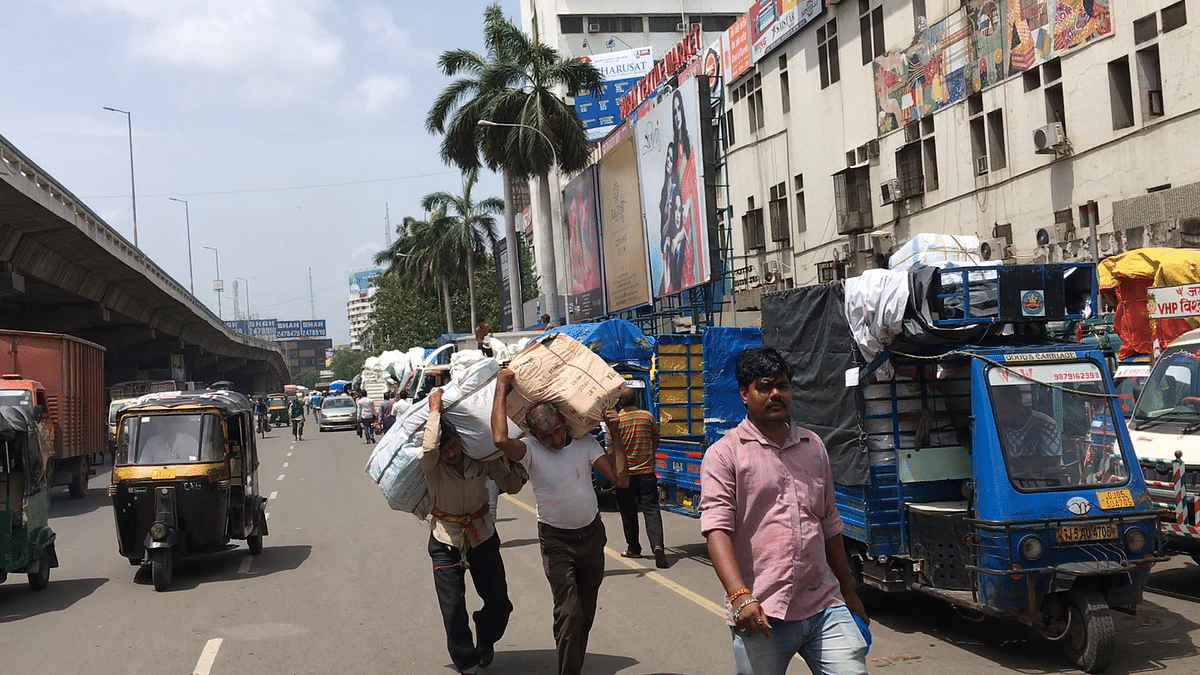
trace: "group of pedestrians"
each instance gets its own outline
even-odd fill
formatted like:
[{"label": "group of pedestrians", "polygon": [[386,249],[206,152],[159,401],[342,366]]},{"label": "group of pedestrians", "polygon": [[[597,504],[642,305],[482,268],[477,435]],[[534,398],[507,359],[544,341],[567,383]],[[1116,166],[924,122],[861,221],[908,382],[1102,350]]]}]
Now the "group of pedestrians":
[{"label": "group of pedestrians", "polygon": [[[667,567],[652,456],[659,436],[656,423],[626,390],[619,401],[622,411],[604,410],[609,442],[604,448],[593,437],[571,438],[564,415],[548,401],[534,404],[523,419],[530,435],[510,438],[506,399],[514,384],[511,370],[499,370],[491,414],[492,442],[502,457],[482,463],[463,451],[462,437],[441,415],[441,391],[433,392],[420,462],[434,504],[429,552],[451,660],[459,673],[473,673],[490,665],[513,610],[486,485],[489,478],[505,492],[518,493],[527,480],[533,483],[542,564],[551,589],[553,625],[560,675],[576,675],[582,670],[604,573],[605,532],[591,478],[593,466],[617,486],[626,540],[625,556],[641,554],[637,515],[641,511],[657,567]],[[741,354],[735,375],[747,413],[745,420],[706,452],[702,465],[701,529],[717,576],[725,591],[726,622],[730,629],[735,674],[742,675],[783,675],[792,657],[799,654],[815,675],[858,675],[866,672],[865,658],[870,642],[869,621],[857,594],[842,542],[842,523],[836,511],[831,470],[823,444],[813,432],[795,426],[789,421],[791,367],[774,348],[755,348]],[[471,631],[466,608],[465,577],[468,570],[483,605],[474,615],[475,635]]]}]

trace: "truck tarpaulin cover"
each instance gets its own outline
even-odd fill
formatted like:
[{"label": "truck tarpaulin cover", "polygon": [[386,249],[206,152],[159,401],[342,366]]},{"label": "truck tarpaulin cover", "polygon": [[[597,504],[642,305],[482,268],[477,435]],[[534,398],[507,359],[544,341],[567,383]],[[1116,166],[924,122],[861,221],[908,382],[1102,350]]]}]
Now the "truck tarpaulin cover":
[{"label": "truck tarpaulin cover", "polygon": [[702,370],[704,386],[704,423],[706,442],[710,445],[720,439],[726,432],[739,424],[744,419],[746,412],[736,381],[736,364],[742,352],[748,348],[762,346],[762,330],[752,327],[710,327],[703,333],[703,361]]},{"label": "truck tarpaulin cover", "polygon": [[46,487],[46,478],[43,468],[43,458],[41,453],[37,426],[28,410],[19,406],[0,406],[0,444],[7,444],[7,453],[0,447],[0,462],[7,464],[11,462],[11,466],[0,466],[4,473],[11,473],[21,469],[25,474],[25,496],[29,496]]},{"label": "truck tarpaulin cover", "polygon": [[1100,262],[1097,268],[1099,289],[1115,294],[1118,303],[1114,319],[1114,328],[1123,341],[1117,355],[1120,360],[1136,355],[1153,353],[1153,340],[1158,339],[1160,348],[1166,346],[1177,337],[1194,328],[1200,327],[1200,319],[1158,319],[1152,323],[1148,316],[1147,303],[1147,289],[1151,287],[1165,287],[1200,282],[1200,252],[1188,250],[1164,248],[1143,248],[1112,256]]},{"label": "truck tarpaulin cover", "polygon": [[607,363],[636,363],[648,365],[654,353],[654,343],[653,338],[644,334],[636,325],[621,319],[610,319],[600,322],[564,325],[549,329],[549,333],[562,333],[581,342]]},{"label": "truck tarpaulin cover", "polygon": [[835,482],[844,485],[864,485],[869,483],[869,459],[863,439],[865,433],[859,413],[859,388],[846,386],[847,371],[861,367],[863,363],[850,333],[844,306],[844,289],[839,283],[786,290],[780,293],[766,294],[762,296],[763,343],[780,351],[793,369],[792,383],[791,417],[793,421],[817,434],[826,445]]}]

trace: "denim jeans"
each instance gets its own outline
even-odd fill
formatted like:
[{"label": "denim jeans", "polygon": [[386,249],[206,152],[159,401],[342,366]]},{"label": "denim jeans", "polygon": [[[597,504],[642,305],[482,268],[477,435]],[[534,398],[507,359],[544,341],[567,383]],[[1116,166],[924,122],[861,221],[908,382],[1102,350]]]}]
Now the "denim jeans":
[{"label": "denim jeans", "polygon": [[749,634],[732,628],[735,675],[784,675],[794,654],[800,654],[814,675],[866,675],[866,641],[845,605],[838,605],[803,620],[791,621],[769,618],[772,634],[769,640],[760,633]]}]

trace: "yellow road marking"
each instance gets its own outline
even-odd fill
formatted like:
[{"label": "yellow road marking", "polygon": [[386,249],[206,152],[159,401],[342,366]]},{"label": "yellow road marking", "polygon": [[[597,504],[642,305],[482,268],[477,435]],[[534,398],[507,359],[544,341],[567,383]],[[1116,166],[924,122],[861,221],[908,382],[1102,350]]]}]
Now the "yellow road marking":
[{"label": "yellow road marking", "polygon": [[[621,557],[619,552],[609,547],[605,547],[606,555],[632,569],[646,572],[645,577],[652,580],[671,591],[716,615],[724,618],[726,612],[723,607],[679,584],[646,566],[629,559]],[[503,494],[507,501],[519,506],[529,513],[536,516],[536,508],[510,495]]]}]

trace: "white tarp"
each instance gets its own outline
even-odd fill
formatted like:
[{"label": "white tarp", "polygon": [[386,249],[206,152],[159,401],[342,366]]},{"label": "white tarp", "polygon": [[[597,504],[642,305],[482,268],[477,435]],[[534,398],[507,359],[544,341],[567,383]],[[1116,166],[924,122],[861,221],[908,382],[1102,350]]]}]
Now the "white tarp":
[{"label": "white tarp", "polygon": [[979,253],[980,242],[975,235],[959,235],[922,233],[914,235],[911,239],[900,246],[889,258],[889,268],[895,270],[906,270],[914,264],[933,264],[951,262],[966,265],[980,264],[984,262]]},{"label": "white tarp", "polygon": [[[871,269],[856,277],[845,280],[845,311],[851,334],[863,357],[869,362],[886,349],[895,337],[902,332],[902,325],[909,298],[909,276],[907,271]],[[889,380],[892,376],[892,367],[886,362],[876,371],[878,379]]]}]

